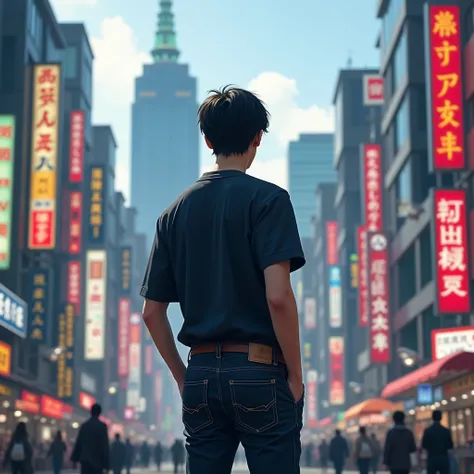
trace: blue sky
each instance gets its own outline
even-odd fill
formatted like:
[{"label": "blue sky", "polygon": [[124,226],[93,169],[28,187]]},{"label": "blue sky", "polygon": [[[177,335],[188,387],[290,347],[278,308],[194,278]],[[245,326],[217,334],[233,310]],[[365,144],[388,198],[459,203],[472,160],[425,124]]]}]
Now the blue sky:
[{"label": "blue sky", "polygon": [[[286,181],[285,159],[288,141],[297,137],[300,132],[333,130],[332,97],[338,70],[346,65],[348,57],[352,55],[354,67],[378,67],[378,53],[374,46],[379,25],[375,17],[375,1],[317,0],[174,0],[179,47],[182,52],[181,60],[190,64],[191,73],[198,78],[199,99],[204,98],[207,90],[229,83],[252,88],[266,101],[273,118],[270,134],[266,137],[253,171],[256,175],[283,185]],[[120,187],[128,196],[130,107],[133,96],[133,80],[140,72],[143,62],[149,61],[149,51],[152,46],[159,0],[51,0],[60,21],[82,21],[86,24],[96,56],[94,88],[94,122],[99,123],[112,123],[120,146],[117,173]],[[201,164],[204,169],[214,162],[203,146],[201,154]]]}]

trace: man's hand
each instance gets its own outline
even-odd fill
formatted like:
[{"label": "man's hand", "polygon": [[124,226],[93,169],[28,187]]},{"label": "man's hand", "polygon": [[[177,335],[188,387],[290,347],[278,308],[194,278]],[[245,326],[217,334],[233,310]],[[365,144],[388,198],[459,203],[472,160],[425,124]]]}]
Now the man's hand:
[{"label": "man's hand", "polygon": [[290,375],[289,375],[287,380],[291,393],[293,396],[295,400],[295,402],[299,402],[302,398],[304,394],[304,386],[301,378],[299,377],[294,377]]}]

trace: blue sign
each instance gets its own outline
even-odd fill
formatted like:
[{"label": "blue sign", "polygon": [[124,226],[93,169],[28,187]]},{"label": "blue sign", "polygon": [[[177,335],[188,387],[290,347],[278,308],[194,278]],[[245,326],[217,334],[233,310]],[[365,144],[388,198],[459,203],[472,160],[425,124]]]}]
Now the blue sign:
[{"label": "blue sign", "polygon": [[15,294],[6,288],[4,285],[0,284],[0,325],[7,329],[18,336],[26,339],[27,331],[27,326],[28,308],[26,302],[24,301]]},{"label": "blue sign", "polygon": [[43,269],[33,269],[31,272],[30,289],[31,287],[30,306],[30,311],[29,338],[34,341],[39,343],[43,343],[47,341],[47,322],[49,319],[49,308],[50,300],[49,295],[50,287],[49,270]]},{"label": "blue sign", "polygon": [[340,287],[341,285],[341,270],[340,266],[330,266],[329,269],[329,286],[332,287]]},{"label": "blue sign", "polygon": [[426,405],[433,404],[433,388],[431,384],[421,384],[417,386],[417,401],[418,405]]},{"label": "blue sign", "polygon": [[439,402],[443,400],[444,398],[443,387],[435,387],[433,390],[433,396],[434,402]]}]

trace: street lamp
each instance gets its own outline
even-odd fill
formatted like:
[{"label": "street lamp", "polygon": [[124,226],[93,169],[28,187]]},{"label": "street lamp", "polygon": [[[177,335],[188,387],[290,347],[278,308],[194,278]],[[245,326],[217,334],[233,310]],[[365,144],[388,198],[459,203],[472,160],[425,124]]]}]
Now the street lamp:
[{"label": "street lamp", "polygon": [[422,360],[416,351],[413,350],[405,347],[401,347],[397,348],[397,354],[398,356],[401,360],[404,365],[408,367],[412,367],[416,364],[422,362]]},{"label": "street lamp", "polygon": [[117,383],[111,383],[108,388],[108,393],[111,395],[115,395],[117,392]]},{"label": "street lamp", "polygon": [[67,348],[63,346],[56,346],[58,347],[51,348],[47,350],[42,353],[43,358],[51,362],[57,362],[60,356],[64,354],[66,352]]}]

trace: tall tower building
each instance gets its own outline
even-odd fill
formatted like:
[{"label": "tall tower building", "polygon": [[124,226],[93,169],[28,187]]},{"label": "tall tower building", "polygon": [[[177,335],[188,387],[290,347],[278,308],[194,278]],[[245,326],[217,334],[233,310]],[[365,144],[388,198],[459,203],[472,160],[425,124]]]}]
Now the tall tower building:
[{"label": "tall tower building", "polygon": [[162,211],[176,199],[183,190],[197,179],[199,174],[199,133],[197,125],[197,118],[196,79],[190,75],[188,65],[178,63],[180,52],[178,48],[171,0],[160,0],[159,9],[154,45],[152,51],[153,63],[144,65],[143,75],[137,78],[135,84],[135,98],[132,108],[131,203],[137,210],[137,230],[146,234],[149,246],[154,235],[156,221]]}]

